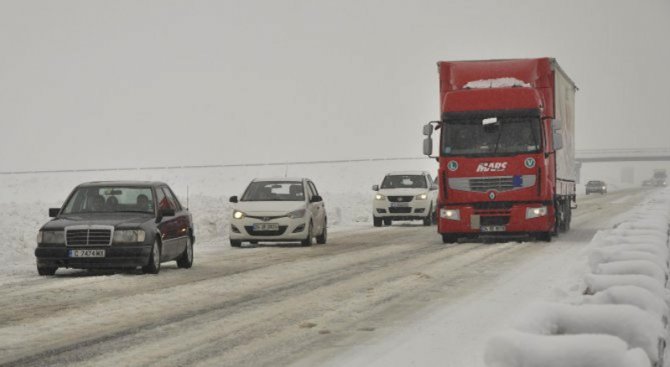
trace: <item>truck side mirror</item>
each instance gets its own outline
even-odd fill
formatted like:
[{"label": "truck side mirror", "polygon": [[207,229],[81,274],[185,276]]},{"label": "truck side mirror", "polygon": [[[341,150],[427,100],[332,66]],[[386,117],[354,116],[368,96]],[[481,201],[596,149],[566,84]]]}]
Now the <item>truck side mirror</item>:
[{"label": "truck side mirror", "polygon": [[423,140],[423,154],[427,156],[431,156],[433,151],[433,141],[431,137],[429,136]]},{"label": "truck side mirror", "polygon": [[559,150],[563,148],[563,143],[562,136],[560,133],[554,132],[553,135],[553,150],[555,151]]},{"label": "truck side mirror", "polygon": [[379,185],[373,185],[372,188],[373,191],[379,191]]},{"label": "truck side mirror", "polygon": [[553,119],[555,120],[552,120],[551,126],[554,131],[562,129],[563,125],[562,120],[557,119]]},{"label": "truck side mirror", "polygon": [[433,127],[431,123],[430,123],[423,125],[423,135],[428,136],[432,135],[433,129]]}]

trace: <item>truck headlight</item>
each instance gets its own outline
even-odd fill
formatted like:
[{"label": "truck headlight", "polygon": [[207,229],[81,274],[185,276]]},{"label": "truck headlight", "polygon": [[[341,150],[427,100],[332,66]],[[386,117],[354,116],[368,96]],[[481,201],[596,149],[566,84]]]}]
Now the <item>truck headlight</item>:
[{"label": "truck headlight", "polygon": [[139,243],[144,242],[146,236],[145,231],[141,230],[114,230],[113,243]]},{"label": "truck headlight", "polygon": [[375,196],[375,200],[385,200],[386,198],[387,197],[381,194],[376,194]]},{"label": "truck headlight", "polygon": [[233,218],[237,219],[241,219],[245,217],[246,216],[243,212],[235,210],[233,213]]},{"label": "truck headlight", "polygon": [[37,236],[37,243],[40,244],[42,243],[47,244],[65,244],[65,240],[64,231],[40,231]]},{"label": "truck headlight", "polygon": [[301,209],[290,212],[287,216],[291,219],[297,219],[302,218],[305,216],[306,210],[304,209]]},{"label": "truck headlight", "polygon": [[547,215],[547,209],[546,205],[541,207],[530,208],[526,208],[526,219],[528,219],[540,217]]},{"label": "truck headlight", "polygon": [[456,221],[460,220],[460,210],[456,209],[451,209],[443,208],[441,209],[440,210],[440,217],[445,219],[452,220],[456,220]]},{"label": "truck headlight", "polygon": [[426,200],[428,196],[426,193],[421,193],[423,194],[416,195],[415,198],[417,200]]}]

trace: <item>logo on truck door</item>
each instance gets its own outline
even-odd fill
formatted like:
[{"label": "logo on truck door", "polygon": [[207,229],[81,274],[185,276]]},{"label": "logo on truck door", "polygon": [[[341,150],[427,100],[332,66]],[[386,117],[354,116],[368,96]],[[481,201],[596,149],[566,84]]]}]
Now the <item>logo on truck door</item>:
[{"label": "logo on truck door", "polygon": [[504,171],[507,167],[508,162],[484,162],[479,164],[476,170],[476,172],[499,172]]}]

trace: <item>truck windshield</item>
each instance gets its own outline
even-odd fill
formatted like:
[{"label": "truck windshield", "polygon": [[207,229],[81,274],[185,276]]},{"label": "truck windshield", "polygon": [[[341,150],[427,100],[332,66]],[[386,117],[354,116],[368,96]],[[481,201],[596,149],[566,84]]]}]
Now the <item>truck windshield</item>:
[{"label": "truck windshield", "polygon": [[483,124],[482,119],[463,119],[447,121],[443,126],[442,147],[442,155],[486,155],[527,153],[538,152],[540,148],[541,140],[539,119],[531,117],[506,117],[497,119],[496,123]]}]

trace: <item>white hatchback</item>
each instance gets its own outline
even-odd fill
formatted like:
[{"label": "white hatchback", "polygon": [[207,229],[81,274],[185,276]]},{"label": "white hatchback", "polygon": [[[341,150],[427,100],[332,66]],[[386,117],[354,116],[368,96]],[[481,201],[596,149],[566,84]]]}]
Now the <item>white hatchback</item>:
[{"label": "white hatchback", "polygon": [[255,179],[249,184],[241,198],[234,196],[229,199],[234,205],[231,221],[230,240],[231,247],[240,247],[244,241],[254,244],[260,242],[299,242],[304,246],[311,246],[315,237],[318,244],[325,244],[327,240],[327,218],[323,200],[312,181],[305,178],[271,178],[267,179]]},{"label": "white hatchback", "polygon": [[375,184],[372,189],[377,192],[373,200],[373,225],[379,228],[382,224],[391,225],[393,220],[422,220],[424,225],[429,226],[435,222],[436,216],[437,185],[433,181],[429,173],[420,171],[408,171],[406,172],[393,172],[386,175],[380,186]]}]

